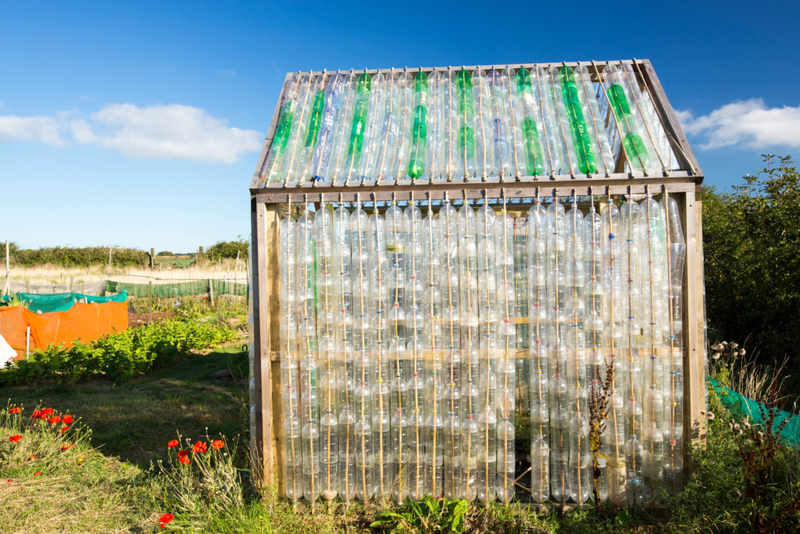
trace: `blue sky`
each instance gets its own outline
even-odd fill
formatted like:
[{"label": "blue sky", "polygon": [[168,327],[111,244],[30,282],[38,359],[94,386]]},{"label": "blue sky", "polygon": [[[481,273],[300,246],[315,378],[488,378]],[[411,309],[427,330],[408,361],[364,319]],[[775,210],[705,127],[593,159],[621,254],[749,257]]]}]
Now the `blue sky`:
[{"label": "blue sky", "polygon": [[556,2],[428,2],[1,2],[0,12],[0,239],[10,238],[22,247],[112,245],[185,251],[250,234],[248,185],[286,72],[306,70],[618,59],[650,58],[675,110],[679,110],[708,183],[725,188],[761,167],[761,152],[800,155],[800,42],[797,38],[799,2]]}]

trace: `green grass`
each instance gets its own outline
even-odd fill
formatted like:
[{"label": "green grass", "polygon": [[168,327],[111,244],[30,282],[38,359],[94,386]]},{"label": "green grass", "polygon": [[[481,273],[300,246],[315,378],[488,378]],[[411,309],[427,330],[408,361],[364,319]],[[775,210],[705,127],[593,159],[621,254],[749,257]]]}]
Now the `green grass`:
[{"label": "green grass", "polygon": [[[243,377],[249,364],[241,340],[120,385],[107,381],[33,387],[8,387],[0,389],[0,532],[26,533],[191,532],[282,534],[389,533],[401,523],[372,527],[373,521],[394,517],[385,510],[401,514],[417,531],[446,534],[452,521],[446,512],[415,511],[414,507],[355,502],[291,506],[270,487],[253,486],[248,459],[249,428],[246,379],[210,378],[214,372],[228,368]],[[693,451],[698,468],[678,502],[669,502],[669,509],[632,511],[605,506],[598,510],[590,505],[563,511],[551,506],[549,511],[536,511],[522,504],[470,504],[463,533],[524,534],[565,533],[750,532],[752,523],[735,452],[736,437],[731,418],[717,402],[711,404],[718,417],[710,424],[710,438],[704,448]],[[82,418],[63,436],[45,422],[43,431],[30,428],[30,413],[39,404]],[[227,444],[222,450],[192,456],[190,468],[177,464],[176,449],[167,449],[167,442],[179,436],[184,450],[187,442],[209,441],[225,435]],[[785,453],[789,476],[775,478],[776,510],[798,503],[797,456]],[[13,426],[1,405],[4,400],[26,409]],[[169,511],[175,518],[162,532],[158,518]],[[65,451],[59,450],[63,439],[78,445]],[[21,433],[23,440],[10,444],[8,436]],[[796,510],[788,519],[800,518]]]},{"label": "green grass", "polygon": [[120,385],[107,381],[97,381],[73,385],[64,384],[35,387],[8,387],[0,389],[0,403],[9,399],[30,409],[41,403],[78,416],[92,429],[92,445],[100,448],[102,453],[144,467],[152,460],[163,457],[167,442],[176,437],[176,432],[191,438],[204,436],[207,428],[210,435],[223,434],[229,436],[250,432],[246,427],[245,408],[247,389],[246,380],[228,377],[219,379],[209,378],[216,371],[229,368],[238,376],[246,376],[248,367],[247,352],[242,352],[242,342],[231,345]]}]

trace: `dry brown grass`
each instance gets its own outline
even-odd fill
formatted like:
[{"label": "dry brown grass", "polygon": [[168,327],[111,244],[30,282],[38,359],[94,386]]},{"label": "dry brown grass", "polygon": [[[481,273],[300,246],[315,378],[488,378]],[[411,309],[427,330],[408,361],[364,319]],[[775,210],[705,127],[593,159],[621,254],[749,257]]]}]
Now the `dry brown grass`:
[{"label": "dry brown grass", "polygon": [[9,534],[118,533],[149,532],[157,522],[157,512],[144,510],[142,506],[144,493],[135,480],[141,476],[139,469],[114,459],[106,458],[96,451],[86,453],[96,455],[92,471],[57,475],[42,475],[25,480],[3,478],[0,482],[0,530]]},{"label": "dry brown grass", "polygon": [[235,261],[231,261],[229,266],[227,262],[200,267],[192,267],[184,269],[168,269],[164,270],[141,268],[129,268],[123,269],[113,268],[110,275],[107,267],[98,266],[87,268],[67,268],[50,265],[44,265],[26,268],[16,267],[11,269],[10,278],[11,282],[29,282],[33,284],[51,284],[60,285],[69,284],[71,277],[75,284],[94,282],[111,279],[118,282],[135,283],[147,283],[150,279],[156,283],[160,281],[169,281],[173,282],[213,278],[214,279],[243,283],[247,283],[247,274],[245,268],[245,262],[240,261],[237,271]]}]

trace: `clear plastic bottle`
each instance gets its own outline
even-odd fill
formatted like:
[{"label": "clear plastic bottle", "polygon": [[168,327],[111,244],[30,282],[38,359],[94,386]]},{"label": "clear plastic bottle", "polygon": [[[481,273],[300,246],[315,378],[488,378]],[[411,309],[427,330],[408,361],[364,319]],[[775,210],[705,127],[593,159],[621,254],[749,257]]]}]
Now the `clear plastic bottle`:
[{"label": "clear plastic bottle", "polygon": [[372,77],[367,119],[364,136],[364,142],[360,159],[356,170],[351,170],[347,177],[352,180],[356,178],[374,180],[377,174],[377,160],[382,137],[382,127],[384,122],[385,100],[386,92],[390,90],[391,79],[387,80],[382,73],[377,73]]},{"label": "clear plastic bottle", "polygon": [[603,321],[604,325],[602,349],[606,366],[613,366],[614,377],[612,381],[609,403],[610,414],[604,438],[604,450],[607,458],[608,496],[612,503],[619,506],[626,502],[626,470],[625,447],[626,440],[622,376],[624,368],[619,355],[625,351],[622,347],[624,306],[621,271],[622,260],[619,234],[621,225],[619,209],[611,201],[604,206],[601,215],[604,240],[602,245],[604,266],[603,281]]},{"label": "clear plastic bottle", "polygon": [[628,505],[639,505],[643,502],[642,459],[643,401],[644,397],[642,360],[640,356],[642,347],[641,286],[640,244],[641,240],[639,221],[639,205],[629,199],[620,209],[621,214],[622,260],[621,265],[624,297],[623,306],[625,313],[622,338],[624,359],[620,375],[625,397],[624,408],[626,435],[626,464]]},{"label": "clear plastic bottle", "polygon": [[426,380],[424,365],[424,329],[426,324],[422,302],[425,294],[422,283],[424,253],[422,245],[424,230],[421,211],[414,201],[411,201],[404,211],[406,231],[406,276],[407,284],[405,292],[406,298],[406,338],[407,342],[405,367],[407,380],[408,402],[408,447],[410,460],[409,487],[409,497],[418,502],[424,494],[425,486],[425,453],[426,439],[425,424],[427,413],[424,400]]},{"label": "clear plastic bottle", "polygon": [[415,94],[415,78],[405,69],[396,80],[399,86],[398,107],[398,120],[397,149],[392,166],[385,176],[397,179],[406,179],[409,166],[412,139],[412,129],[415,117],[415,102],[425,100],[427,105],[427,92],[424,97]]},{"label": "clear plastic bottle", "polygon": [[567,348],[567,375],[570,409],[570,465],[569,469],[571,496],[572,500],[578,503],[583,503],[589,498],[591,477],[590,470],[591,457],[588,438],[589,418],[587,399],[586,354],[586,343],[584,331],[584,321],[586,317],[585,289],[584,232],[584,218],[577,205],[577,200],[574,196],[572,207],[565,217],[566,251],[565,279],[566,283],[565,311],[566,329],[565,343]]},{"label": "clear plastic bottle", "polygon": [[450,180],[457,175],[458,170],[459,152],[458,146],[459,106],[457,74],[453,67],[448,67],[442,76],[440,89],[442,93],[443,117],[443,166],[442,170],[443,178]]},{"label": "clear plastic bottle", "polygon": [[[375,176],[378,180],[391,177],[398,144],[398,137],[401,127],[400,116],[404,86],[403,73],[393,73],[387,79],[381,131],[374,170]],[[367,178],[374,178],[370,174]]]},{"label": "clear plastic bottle", "polygon": [[500,501],[507,503],[513,499],[515,492],[514,484],[516,464],[515,441],[516,369],[516,339],[517,335],[516,314],[516,295],[514,285],[515,274],[514,243],[514,219],[509,216],[504,204],[501,214],[495,219],[493,231],[497,255],[496,266],[497,308],[500,319],[497,331],[497,359],[495,357],[497,390],[496,416],[497,424],[497,460],[496,493]]},{"label": "clear plastic bottle", "polygon": [[677,202],[673,198],[665,197],[659,203],[660,210],[664,213],[665,225],[665,261],[668,320],[669,326],[664,344],[670,348],[665,367],[667,374],[665,389],[664,471],[664,486],[667,494],[674,496],[682,489],[683,456],[683,360],[682,337],[682,284],[685,261],[686,245],[681,226]]},{"label": "clear plastic bottle", "polygon": [[309,173],[315,180],[322,180],[326,178],[334,142],[336,127],[344,121],[340,117],[340,100],[345,80],[341,74],[335,73],[330,76],[325,91],[324,105],[320,122],[318,140],[310,160]]},{"label": "clear plastic bottle", "polygon": [[[608,374],[603,348],[603,334],[605,327],[603,320],[604,297],[603,276],[603,254],[601,240],[603,235],[602,220],[592,201],[591,209],[584,219],[584,256],[586,268],[585,300],[586,304],[586,315],[583,326],[587,349],[586,364],[588,407],[600,423],[600,403],[605,393]],[[603,445],[603,435],[591,454],[591,470],[599,469],[598,476],[592,475],[592,497],[596,493],[600,503],[608,497],[606,463]]]},{"label": "clear plastic bottle", "polygon": [[487,75],[490,94],[489,106],[490,126],[490,142],[493,165],[493,175],[503,178],[509,175],[515,175],[516,171],[511,154],[509,120],[507,110],[509,99],[509,89],[507,83],[508,79],[501,74],[497,69],[492,69]]},{"label": "clear plastic bottle", "polygon": [[556,174],[566,174],[573,175],[581,172],[575,153],[567,112],[562,99],[562,91],[559,79],[558,67],[552,66],[543,71],[542,76],[545,93],[544,97],[547,101],[552,114],[555,142],[562,155],[560,168],[554,170]]},{"label": "clear plastic bottle", "polygon": [[497,376],[495,372],[498,365],[498,334],[500,323],[497,276],[497,255],[498,247],[495,240],[494,227],[496,216],[493,209],[486,202],[477,210],[476,218],[478,237],[477,257],[478,261],[478,303],[480,330],[479,373],[478,384],[479,406],[478,422],[479,430],[478,455],[478,498],[484,502],[491,502],[495,497],[497,462]]},{"label": "clear plastic bottle", "polygon": [[507,135],[507,142],[509,153],[510,174],[515,177],[521,177],[526,175],[526,153],[525,138],[522,131],[523,125],[523,108],[519,97],[514,68],[506,67],[500,76],[502,85],[505,90],[505,106]]},{"label": "clear plastic bottle", "polygon": [[304,213],[297,221],[297,249],[300,255],[297,262],[297,273],[296,279],[299,285],[298,328],[298,342],[302,357],[300,362],[301,404],[301,417],[302,425],[301,434],[303,494],[307,501],[313,502],[319,497],[321,489],[320,484],[319,401],[318,387],[319,373],[317,336],[315,316],[316,312],[315,293],[316,279],[316,267],[314,219],[306,205]]},{"label": "clear plastic bottle", "polygon": [[352,343],[354,350],[353,373],[356,384],[353,395],[353,402],[356,415],[355,431],[356,445],[355,459],[356,475],[355,491],[357,498],[363,502],[367,501],[374,495],[374,467],[375,461],[373,443],[372,408],[374,403],[375,377],[375,339],[374,326],[370,324],[371,301],[370,294],[370,269],[371,259],[368,252],[368,218],[358,201],[350,219],[351,275],[353,291],[353,309],[354,325]]},{"label": "clear plastic bottle", "polygon": [[459,283],[458,228],[458,213],[446,198],[444,204],[438,213],[444,278],[440,283],[442,291],[443,342],[446,349],[443,368],[445,386],[444,390],[443,407],[445,413],[444,430],[444,494],[448,500],[456,499],[460,491],[461,439],[460,435],[461,427],[460,411],[461,405],[461,358],[460,319],[461,313]]},{"label": "clear plastic bottle", "polygon": [[550,498],[549,456],[549,422],[550,418],[549,401],[549,389],[550,375],[547,336],[546,275],[547,242],[546,212],[538,196],[528,214],[528,285],[530,336],[530,372],[531,470],[532,497],[537,502],[543,502]]},{"label": "clear plastic bottle", "polygon": [[550,394],[551,488],[552,498],[563,505],[570,496],[568,464],[569,460],[569,409],[567,375],[566,324],[565,306],[566,294],[565,268],[566,264],[566,230],[565,211],[563,206],[555,197],[553,202],[547,207],[546,226],[546,309],[550,332],[548,336],[549,346],[550,372],[549,389]]},{"label": "clear plastic bottle", "polygon": [[491,94],[487,77],[482,69],[478,68],[474,72],[472,76],[474,113],[473,127],[475,135],[475,176],[485,178],[494,174],[494,162],[492,140]]},{"label": "clear plastic bottle", "polygon": [[460,325],[461,345],[461,479],[459,486],[459,498],[471,501],[477,497],[478,458],[480,441],[478,419],[481,406],[479,396],[479,349],[480,341],[478,311],[478,270],[477,223],[475,213],[471,205],[465,202],[458,211],[458,250],[461,315]]},{"label": "clear plastic bottle", "polygon": [[335,347],[334,366],[336,377],[339,441],[339,484],[338,491],[343,500],[350,500],[355,496],[356,486],[356,441],[355,428],[357,418],[354,397],[357,381],[354,370],[353,329],[354,323],[352,313],[353,294],[351,276],[351,250],[350,213],[345,207],[340,206],[334,211],[332,220],[333,236],[333,281],[334,285],[333,298],[334,337]]},{"label": "clear plastic bottle", "polygon": [[337,496],[339,485],[338,469],[339,465],[339,424],[338,402],[339,385],[334,305],[335,303],[334,240],[333,217],[323,202],[314,219],[316,247],[317,278],[316,282],[317,308],[317,326],[319,338],[319,364],[320,428],[319,432],[320,476],[321,496],[328,502]]},{"label": "clear plastic bottle", "polygon": [[444,179],[444,141],[446,122],[443,80],[442,73],[435,70],[428,76],[429,86],[427,113],[427,142],[426,165],[426,175],[430,180]]},{"label": "clear plastic bottle", "polygon": [[405,218],[402,210],[394,201],[386,213],[386,248],[390,266],[389,281],[389,305],[388,318],[390,338],[388,357],[390,369],[392,410],[391,425],[392,454],[391,463],[392,496],[396,502],[402,502],[408,497],[410,471],[408,441],[408,415],[409,409],[407,349],[405,300],[406,278],[405,264],[408,238]]},{"label": "clear plastic bottle", "polygon": [[269,154],[259,174],[261,182],[272,182],[279,181],[282,161],[288,142],[295,114],[297,110],[299,89],[301,82],[300,74],[293,74],[286,83],[283,102],[279,116],[277,126],[272,141]]},{"label": "clear plastic bottle", "polygon": [[339,113],[334,126],[330,155],[327,168],[322,171],[322,178],[331,182],[344,181],[347,177],[343,170],[348,149],[348,141],[353,123],[353,119],[356,97],[356,82],[360,77],[351,72],[346,75],[340,85],[339,98]]},{"label": "clear plastic bottle", "polygon": [[427,214],[421,225],[421,238],[423,254],[422,277],[424,292],[422,300],[422,315],[424,322],[422,341],[424,368],[423,413],[424,411],[425,447],[424,457],[425,469],[423,493],[438,498],[443,492],[444,445],[443,433],[444,429],[443,406],[444,399],[443,366],[444,346],[443,339],[441,293],[440,288],[443,269],[439,222],[432,212],[432,204],[429,198]]},{"label": "clear plastic bottle", "polygon": [[286,445],[283,468],[283,478],[286,490],[286,496],[293,502],[297,502],[302,496],[302,466],[301,435],[302,429],[300,407],[297,325],[294,315],[296,306],[296,258],[297,226],[290,215],[280,220],[280,246],[279,262],[281,269],[281,322],[280,337],[281,359],[281,385],[283,386],[281,400],[281,410],[283,425],[283,438]]},{"label": "clear plastic bottle", "polygon": [[387,279],[391,274],[386,245],[386,223],[383,217],[376,210],[369,219],[368,252],[372,265],[370,290],[371,294],[370,304],[372,310],[371,329],[374,339],[375,384],[372,395],[374,400],[372,424],[375,444],[374,448],[377,467],[374,475],[376,484],[375,491],[376,495],[381,502],[386,502],[391,496],[392,482],[390,465],[392,456],[391,425],[391,405],[390,376],[394,375],[390,367],[388,357],[389,346],[392,340],[388,319],[389,313],[389,284]]},{"label": "clear plastic bottle", "polygon": [[292,122],[279,173],[285,182],[293,182],[298,180],[298,167],[308,128],[308,122],[314,96],[314,90],[317,78],[310,74],[300,80],[298,92],[297,107]]}]

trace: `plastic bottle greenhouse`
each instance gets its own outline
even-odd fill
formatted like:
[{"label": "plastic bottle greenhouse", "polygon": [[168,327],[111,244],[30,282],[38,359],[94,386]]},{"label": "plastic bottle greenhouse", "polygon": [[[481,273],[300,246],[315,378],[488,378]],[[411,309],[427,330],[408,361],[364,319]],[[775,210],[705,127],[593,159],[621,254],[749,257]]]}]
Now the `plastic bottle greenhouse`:
[{"label": "plastic bottle greenhouse", "polygon": [[252,269],[250,366],[251,445],[266,478],[277,478],[281,495],[293,502],[421,500],[424,495],[481,502],[581,504],[594,499],[629,506],[656,506],[681,489],[688,470],[687,444],[705,439],[705,324],[703,294],[700,169],[649,60],[310,72],[288,74],[251,185]]}]

